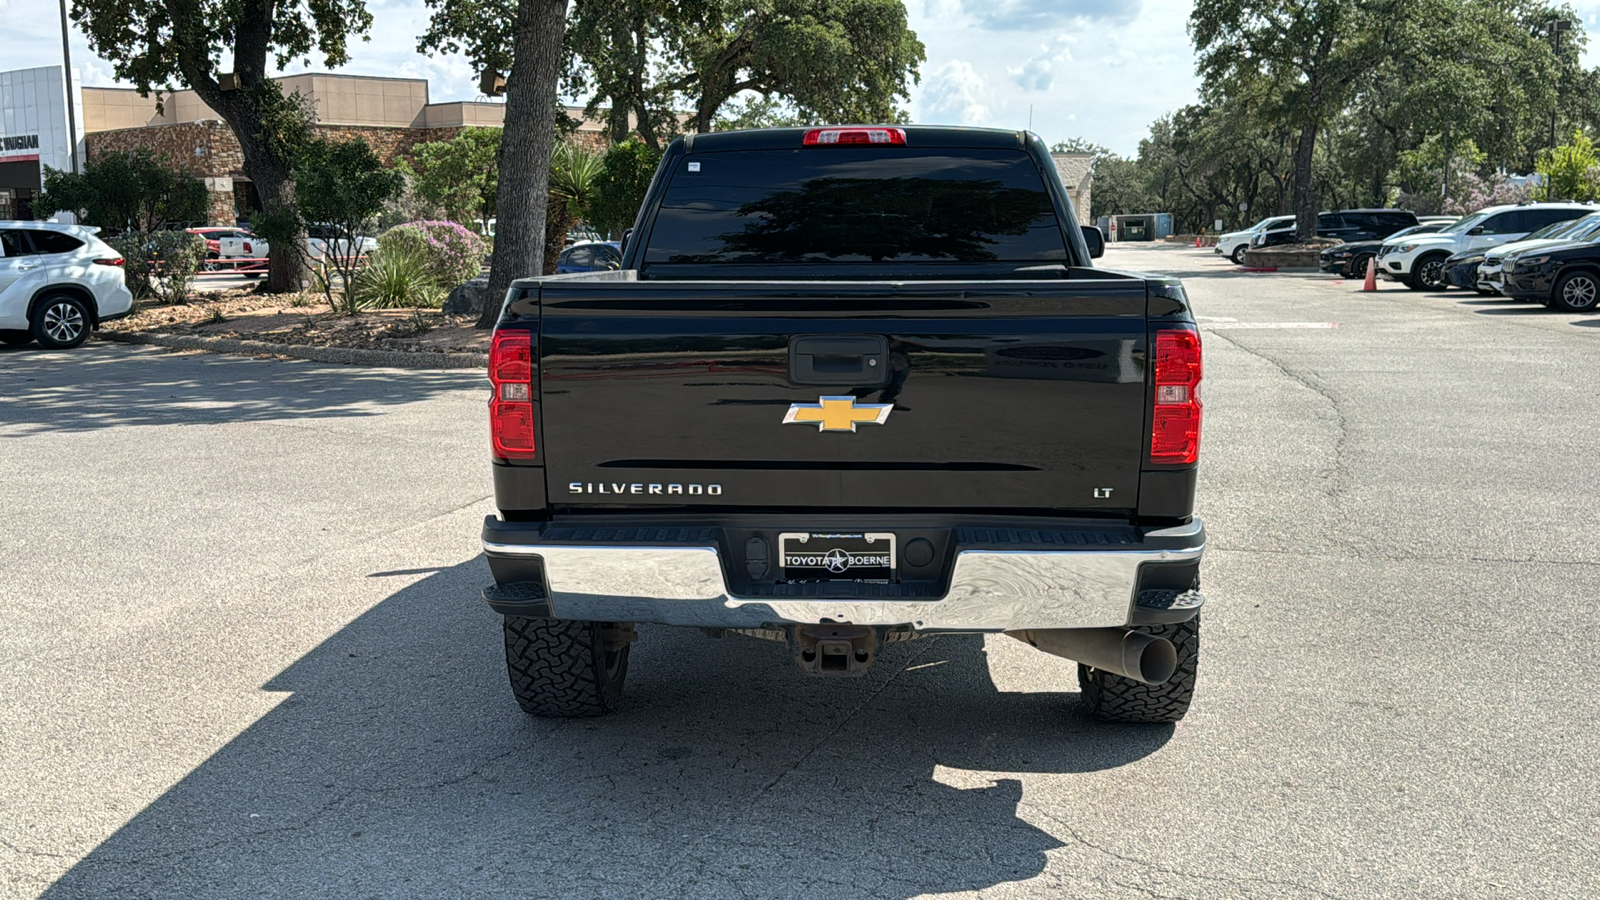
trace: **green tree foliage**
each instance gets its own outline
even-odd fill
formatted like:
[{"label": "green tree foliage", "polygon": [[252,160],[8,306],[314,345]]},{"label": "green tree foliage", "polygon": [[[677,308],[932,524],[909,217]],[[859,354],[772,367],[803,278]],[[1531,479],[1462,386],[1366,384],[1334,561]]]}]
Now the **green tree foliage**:
[{"label": "green tree foliage", "polygon": [[[791,110],[796,121],[889,122],[906,119],[900,105],[918,79],[925,48],[908,26],[902,0],[579,0],[573,6],[568,46],[571,62],[564,86],[569,93],[592,96],[588,114],[605,116],[614,141],[632,131],[651,149],[684,126],[700,133],[714,129],[725,105],[743,96],[731,118],[750,116],[750,122]],[[686,108],[693,114],[682,124],[675,110]]]},{"label": "green tree foliage", "polygon": [[498,188],[501,128],[465,128],[449,141],[419,143],[413,148],[411,161],[403,163],[412,177],[412,189],[420,200],[442,207],[448,218],[461,222],[487,221],[495,217]]},{"label": "green tree foliage", "polygon": [[79,174],[46,169],[42,195],[35,201],[35,208],[42,211],[70,210],[80,215],[83,222],[113,230],[149,232],[167,226],[186,226],[204,223],[208,210],[207,192],[203,182],[172,167],[146,150],[110,153],[91,162]]},{"label": "green tree foliage", "polygon": [[[228,123],[243,149],[244,168],[268,211],[280,211],[294,204],[293,159],[284,137],[293,138],[281,120],[296,118],[278,87],[267,79],[271,66],[281,68],[296,60],[308,62],[315,52],[330,69],[346,63],[348,39],[366,33],[372,19],[362,0],[314,0],[306,4],[228,0],[136,0],[74,0],[71,17],[88,36],[92,50],[112,64],[114,74],[148,95],[152,90],[189,86]],[[297,290],[303,270],[296,253],[275,252],[268,278],[269,290]],[[232,74],[230,89],[224,91],[219,75]]]},{"label": "green tree foliage", "polygon": [[320,282],[331,306],[353,312],[354,308],[340,303],[352,299],[350,288],[362,256],[361,239],[389,201],[398,196],[404,186],[402,173],[385,167],[367,142],[358,138],[338,142],[314,137],[301,152],[295,173],[296,194],[300,216],[321,226],[321,252],[310,254],[324,268]]},{"label": "green tree foliage", "polygon": [[612,142],[620,142],[633,133],[654,150],[680,130],[672,87],[655,77],[666,54],[681,50],[678,37],[707,5],[701,0],[674,3],[669,0],[575,0],[570,13],[566,43],[567,63],[562,87],[569,95],[591,97],[585,114],[603,119]]},{"label": "green tree foliage", "polygon": [[1592,201],[1600,197],[1600,172],[1596,168],[1599,164],[1593,142],[1582,131],[1573,132],[1571,141],[1540,154],[1537,171],[1543,181],[1537,195],[1544,200]]},{"label": "green tree foliage", "polygon": [[549,180],[549,212],[546,225],[546,244],[544,260],[544,274],[554,274],[566,236],[573,226],[585,218],[597,195],[598,177],[603,168],[602,156],[570,142],[557,145],[553,158]]},{"label": "green tree foliage", "polygon": [[1173,212],[1182,230],[1208,229],[1216,218],[1233,228],[1270,215],[1310,210],[1399,204],[1424,212],[1459,209],[1480,199],[1517,196],[1500,172],[1530,172],[1557,135],[1600,126],[1600,70],[1583,70],[1580,57],[1588,38],[1572,9],[1534,0],[1352,0],[1338,5],[1289,1],[1200,0],[1190,22],[1206,83],[1201,102],[1158,119],[1130,167],[1133,178],[1111,176],[1110,157],[1096,161],[1095,212],[1122,211],[1115,182],[1140,184],[1145,208]]},{"label": "green tree foliage", "polygon": [[779,97],[750,94],[730,101],[721,110],[713,123],[713,130],[719,131],[826,124],[814,115],[803,113]]},{"label": "green tree foliage", "polygon": [[[508,72],[506,115],[499,158],[500,174],[496,199],[497,235],[488,296],[502,298],[514,279],[543,272],[549,207],[548,177],[561,123],[568,122],[558,103],[567,15],[567,0],[426,0],[432,12],[429,30],[419,39],[420,51],[464,52],[478,69]],[[498,303],[487,303],[477,325],[486,328],[495,324],[501,310]]]},{"label": "green tree foliage", "polygon": [[677,37],[681,51],[670,86],[690,98],[694,109],[693,128],[699,132],[710,131],[721,106],[746,90],[788,98],[800,111],[835,122],[888,122],[902,118],[896,103],[909,97],[909,88],[919,80],[919,67],[926,57],[924,45],[907,26],[906,9],[899,0],[714,0],[705,4],[703,19]]},{"label": "green tree foliage", "polygon": [[1413,0],[1354,0],[1304,3],[1299,0],[1196,0],[1189,23],[1208,100],[1219,105],[1232,96],[1250,96],[1259,102],[1254,111],[1261,120],[1294,130],[1294,207],[1300,237],[1314,237],[1319,203],[1312,184],[1316,140],[1352,99],[1359,79],[1370,67],[1396,50],[1389,40],[1401,27]]},{"label": "green tree foliage", "polygon": [[594,198],[588,209],[588,221],[596,230],[619,239],[624,230],[633,225],[661,157],[661,153],[648,147],[643,141],[635,138],[611,146],[604,155],[599,172],[595,178]]}]

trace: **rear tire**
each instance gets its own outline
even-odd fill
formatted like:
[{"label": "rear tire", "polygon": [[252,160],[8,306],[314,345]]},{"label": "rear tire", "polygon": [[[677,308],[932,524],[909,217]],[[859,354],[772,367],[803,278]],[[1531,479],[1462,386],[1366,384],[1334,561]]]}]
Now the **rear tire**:
[{"label": "rear tire", "polygon": [[70,349],[78,347],[86,341],[90,332],[92,319],[87,305],[77,297],[67,293],[51,293],[39,300],[31,318],[31,336],[47,349]]},{"label": "rear tire", "polygon": [[1200,646],[1199,633],[1200,618],[1198,613],[1192,620],[1183,623],[1140,627],[1133,630],[1170,640],[1177,651],[1178,664],[1173,676],[1162,685],[1154,686],[1079,664],[1078,675],[1083,701],[1092,715],[1099,721],[1121,723],[1162,723],[1177,722],[1185,717],[1194,695]]},{"label": "rear tire", "polygon": [[508,674],[513,694],[522,710],[535,716],[562,718],[599,717],[613,711],[619,704],[627,671],[632,625],[624,624],[559,620],[506,616],[503,628]]},{"label": "rear tire", "polygon": [[1549,305],[1554,309],[1571,313],[1593,312],[1600,301],[1600,276],[1588,271],[1576,271],[1568,274],[1559,279],[1551,292]]},{"label": "rear tire", "polygon": [[29,331],[23,330],[0,330],[0,343],[11,346],[21,346],[30,343],[34,340],[33,335]]}]

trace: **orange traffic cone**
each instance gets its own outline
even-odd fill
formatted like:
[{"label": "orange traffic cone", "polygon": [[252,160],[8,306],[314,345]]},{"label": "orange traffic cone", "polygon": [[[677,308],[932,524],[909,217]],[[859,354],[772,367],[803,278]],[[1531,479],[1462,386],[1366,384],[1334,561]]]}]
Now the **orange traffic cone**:
[{"label": "orange traffic cone", "polygon": [[1376,268],[1375,257],[1369,257],[1367,271],[1365,281],[1362,290],[1364,292],[1374,292],[1377,290],[1376,277]]},{"label": "orange traffic cone", "polygon": [[1196,249],[1202,247],[1202,241],[1203,235],[1197,235],[1195,245]]}]

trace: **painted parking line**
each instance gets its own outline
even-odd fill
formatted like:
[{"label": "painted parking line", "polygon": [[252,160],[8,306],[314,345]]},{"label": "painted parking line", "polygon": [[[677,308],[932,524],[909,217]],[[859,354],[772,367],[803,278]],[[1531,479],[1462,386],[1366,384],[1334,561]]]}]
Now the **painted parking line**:
[{"label": "painted parking line", "polygon": [[1337,329],[1340,323],[1334,322],[1224,322],[1201,322],[1200,327],[1205,330],[1244,329]]}]

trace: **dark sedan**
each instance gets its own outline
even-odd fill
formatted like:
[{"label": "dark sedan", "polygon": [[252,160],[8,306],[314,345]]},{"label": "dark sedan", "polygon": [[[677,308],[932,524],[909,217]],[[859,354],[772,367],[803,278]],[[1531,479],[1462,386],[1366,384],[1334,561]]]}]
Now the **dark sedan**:
[{"label": "dark sedan", "polygon": [[1600,305],[1600,243],[1566,243],[1536,248],[1505,258],[1503,272],[1505,284],[1504,292],[1513,299],[1543,303],[1553,308],[1568,312],[1592,312]]},{"label": "dark sedan", "polygon": [[1443,263],[1442,275],[1447,285],[1469,290],[1476,290],[1480,293],[1490,293],[1477,287],[1479,269],[1490,247],[1480,247],[1450,256]]},{"label": "dark sedan", "polygon": [[[1385,239],[1349,242],[1331,247],[1320,254],[1320,267],[1322,271],[1350,278],[1364,277],[1370,259],[1374,258]],[[1416,225],[1396,231],[1390,237],[1440,232],[1456,220],[1450,219]]]}]

